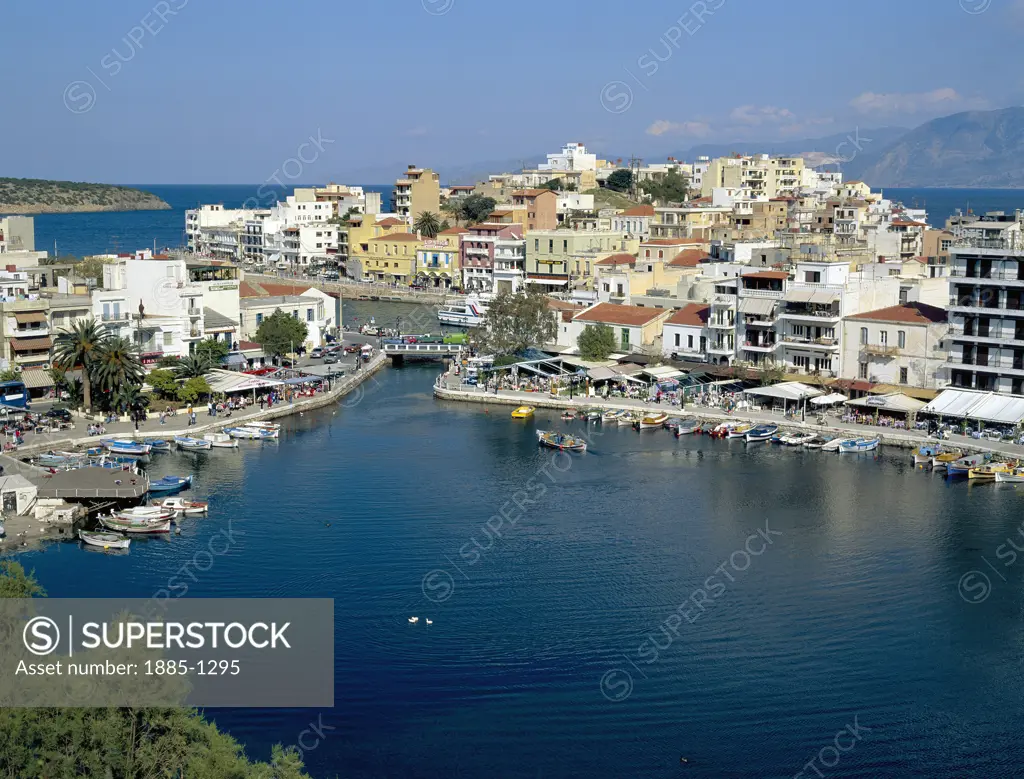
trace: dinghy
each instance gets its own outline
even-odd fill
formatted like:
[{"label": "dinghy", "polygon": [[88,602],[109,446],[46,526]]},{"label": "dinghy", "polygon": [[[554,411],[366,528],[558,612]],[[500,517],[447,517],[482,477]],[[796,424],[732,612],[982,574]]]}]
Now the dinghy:
[{"label": "dinghy", "polygon": [[153,507],[162,509],[166,511],[173,511],[176,516],[199,516],[207,514],[208,510],[208,503],[203,501],[193,501],[180,497],[170,497],[159,500],[152,501],[150,505]]},{"label": "dinghy", "polygon": [[514,419],[526,419],[532,417],[535,412],[535,407],[529,406],[521,406],[511,412],[511,417]]},{"label": "dinghy", "polygon": [[663,427],[665,422],[668,418],[668,414],[664,413],[649,413],[639,418],[640,419],[633,424],[638,430],[653,429]]},{"label": "dinghy", "polygon": [[149,492],[152,494],[170,494],[181,491],[190,487],[194,476],[190,475],[186,477],[174,476],[166,476],[154,481],[150,482]]},{"label": "dinghy", "polygon": [[137,456],[141,456],[148,455],[151,451],[151,445],[126,439],[109,439],[101,442],[110,453]]},{"label": "dinghy", "polygon": [[538,442],[541,446],[560,450],[569,451],[584,452],[587,446],[586,441],[580,438],[556,432],[537,430]]},{"label": "dinghy", "polygon": [[78,534],[80,539],[85,543],[89,545],[106,549],[127,549],[130,544],[130,539],[116,533],[97,531],[92,532],[80,530]]},{"label": "dinghy", "polygon": [[778,431],[778,426],[773,424],[766,424],[757,426],[752,428],[746,433],[745,438],[746,442],[755,442],[770,440]]},{"label": "dinghy", "polygon": [[212,449],[212,443],[207,440],[188,437],[175,437],[175,442],[180,450],[189,451],[202,451]]},{"label": "dinghy", "polygon": [[204,440],[210,443],[212,448],[230,448],[237,449],[239,446],[238,441],[234,439],[229,435],[225,433],[204,434]]},{"label": "dinghy", "polygon": [[841,441],[839,445],[839,452],[844,453],[857,453],[873,451],[879,446],[880,439],[853,438]]}]

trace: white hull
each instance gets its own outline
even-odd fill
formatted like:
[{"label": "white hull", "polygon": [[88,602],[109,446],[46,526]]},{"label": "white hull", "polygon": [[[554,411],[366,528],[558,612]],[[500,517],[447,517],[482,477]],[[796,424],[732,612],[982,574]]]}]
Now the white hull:
[{"label": "white hull", "polygon": [[1024,483],[1024,474],[1015,474],[1000,472],[995,472],[995,481],[1001,483]]},{"label": "white hull", "polygon": [[842,453],[857,453],[873,451],[878,447],[879,441],[876,440],[866,442],[851,444],[841,443],[838,450]]},{"label": "white hull", "polygon": [[92,533],[83,531],[79,531],[79,536],[82,541],[88,545],[106,549],[127,549],[130,545],[130,539],[117,536],[111,533]]},{"label": "white hull", "polygon": [[484,322],[484,318],[471,314],[460,314],[453,312],[438,311],[438,319],[441,324],[445,324],[450,326],[467,327],[473,327],[481,325]]},{"label": "white hull", "polygon": [[839,451],[842,441],[837,438],[825,444],[821,447],[822,451]]}]

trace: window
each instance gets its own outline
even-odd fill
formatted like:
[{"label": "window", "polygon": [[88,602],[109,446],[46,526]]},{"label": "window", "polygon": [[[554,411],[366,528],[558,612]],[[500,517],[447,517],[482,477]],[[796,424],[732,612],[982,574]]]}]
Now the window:
[{"label": "window", "polygon": [[687,338],[687,348],[692,349],[694,345],[694,339],[693,335],[688,335]]},{"label": "window", "polygon": [[805,271],[804,277],[804,282],[816,283],[820,283],[821,279],[821,273],[817,271]]},{"label": "window", "polygon": [[535,251],[538,252],[539,252],[539,239],[535,239]]},{"label": "window", "polygon": [[630,341],[629,332],[629,328],[621,328],[621,344],[624,349],[628,349]]},{"label": "window", "polygon": [[901,330],[898,333],[898,347],[901,349],[905,348],[906,344],[906,332]]},{"label": "window", "polygon": [[548,246],[548,252],[549,254],[554,252],[554,241],[553,239],[549,239]]},{"label": "window", "polygon": [[296,308],[296,310],[293,310],[292,315],[294,319],[299,319],[299,312]]},{"label": "window", "polygon": [[163,346],[173,346],[173,332],[163,332]]},{"label": "window", "polygon": [[[681,337],[679,333],[676,333],[674,337],[674,345],[679,348],[681,341]],[[692,336],[690,336],[690,340],[692,341]]]},{"label": "window", "polygon": [[257,327],[262,324],[263,320],[263,314],[261,313],[257,313],[256,316],[256,323]]},{"label": "window", "polygon": [[867,380],[868,376],[868,363],[864,362],[859,363],[858,378]]},{"label": "window", "polygon": [[658,250],[658,259],[662,259],[664,258],[664,254],[663,250]]},{"label": "window", "polygon": [[885,347],[888,343],[888,334],[886,330],[880,330],[880,344]]},{"label": "window", "polygon": [[307,311],[306,321],[309,322],[313,322],[314,320],[314,311],[312,308],[308,308]]},{"label": "window", "polygon": [[868,328],[862,327],[860,331],[860,345],[868,345]]},{"label": "window", "polygon": [[908,384],[908,369],[905,367],[900,367],[900,373],[899,384]]},{"label": "window", "polygon": [[567,240],[563,240],[563,244],[562,251],[564,253],[568,253],[568,242]]}]

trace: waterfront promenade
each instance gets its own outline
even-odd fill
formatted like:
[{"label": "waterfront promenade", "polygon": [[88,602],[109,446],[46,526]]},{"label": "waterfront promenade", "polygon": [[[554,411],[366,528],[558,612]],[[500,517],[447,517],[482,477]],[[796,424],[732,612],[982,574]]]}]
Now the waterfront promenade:
[{"label": "waterfront promenade", "polygon": [[[851,423],[828,417],[825,425],[814,424],[818,414],[809,410],[805,421],[762,410],[746,410],[727,413],[719,408],[688,404],[682,408],[666,403],[659,404],[637,399],[617,398],[553,396],[549,393],[505,390],[494,391],[461,383],[461,377],[446,372],[438,377],[433,390],[435,397],[447,400],[514,406],[527,405],[539,408],[566,409],[598,408],[602,410],[623,410],[695,416],[715,422],[737,420],[758,424],[778,424],[781,428],[833,435],[870,438],[879,437],[883,444],[915,449],[925,443],[938,443],[937,439],[920,430],[903,430]],[[941,442],[945,446],[961,448],[967,451],[989,452],[1011,458],[1024,459],[1024,447],[1010,443],[952,435]]]}]

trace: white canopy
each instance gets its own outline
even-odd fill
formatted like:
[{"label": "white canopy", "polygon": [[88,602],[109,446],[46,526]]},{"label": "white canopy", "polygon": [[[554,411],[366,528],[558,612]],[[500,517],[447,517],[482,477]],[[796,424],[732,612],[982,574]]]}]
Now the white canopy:
[{"label": "white canopy", "polygon": [[278,386],[282,386],[283,382],[258,376],[216,369],[208,373],[207,380],[209,385],[214,392],[225,393],[244,391],[250,391],[256,389],[266,389]]},{"label": "white canopy", "polygon": [[1017,424],[1024,420],[1024,396],[959,389],[947,389],[924,407],[923,412],[939,415],[970,419],[1001,424]]},{"label": "white canopy", "polygon": [[875,408],[881,410],[902,413],[914,413],[919,411],[927,405],[918,399],[912,398],[902,393],[897,392],[886,394],[868,396],[848,401],[847,405],[851,406]]},{"label": "white canopy", "polygon": [[822,395],[824,391],[799,382],[783,382],[774,385],[744,390],[746,394],[796,401]]},{"label": "white canopy", "polygon": [[846,402],[848,400],[847,396],[840,393],[833,393],[828,395],[812,398],[810,402],[814,405],[829,405]]}]

